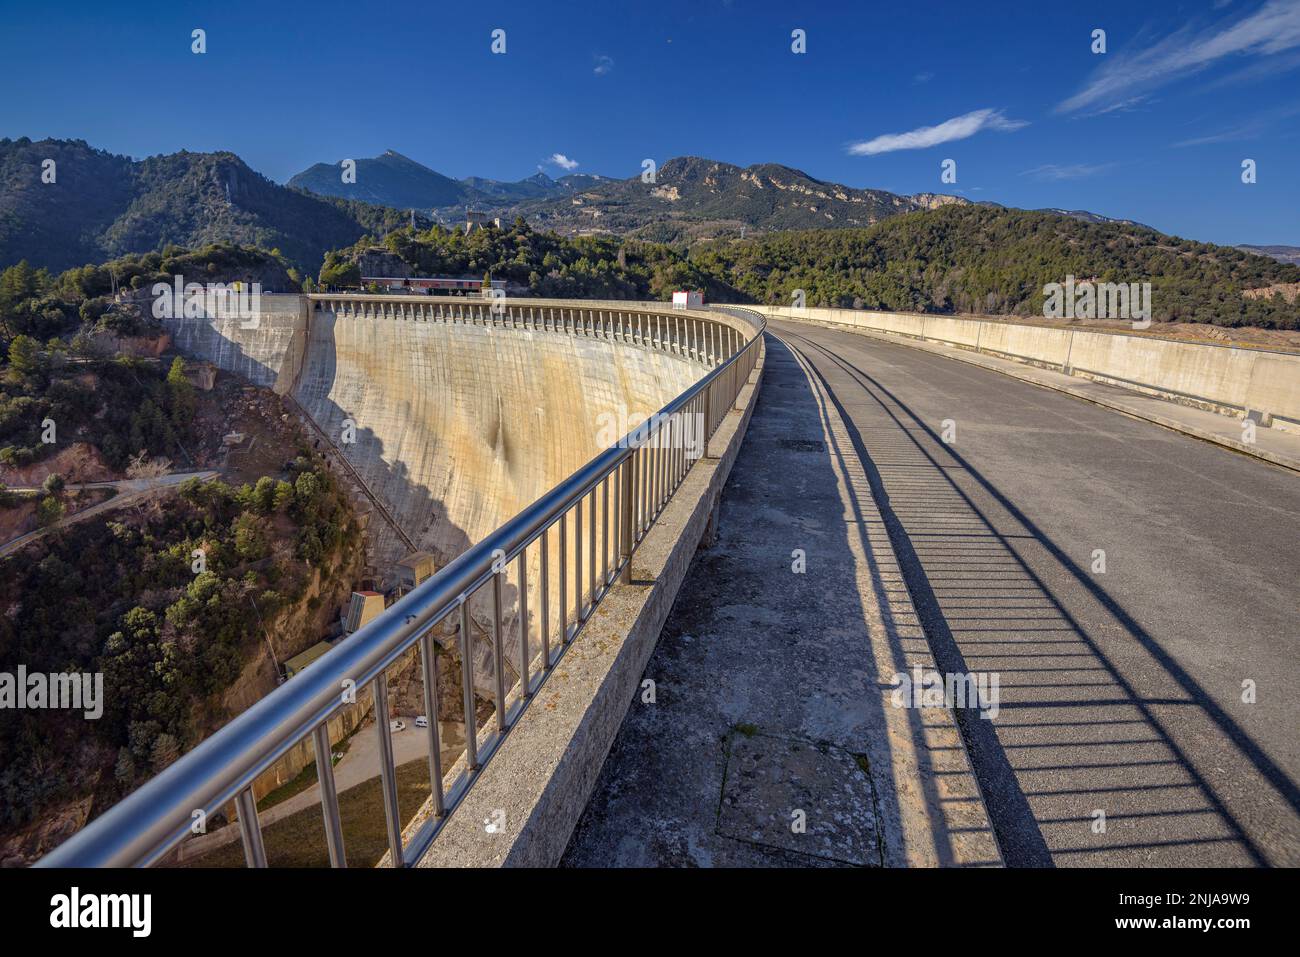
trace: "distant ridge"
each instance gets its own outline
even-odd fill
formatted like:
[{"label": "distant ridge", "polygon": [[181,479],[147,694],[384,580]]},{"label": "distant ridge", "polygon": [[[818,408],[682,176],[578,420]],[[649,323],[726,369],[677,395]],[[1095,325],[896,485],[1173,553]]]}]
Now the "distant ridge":
[{"label": "distant ridge", "polygon": [[[742,167],[693,155],[671,159],[659,166],[651,183],[644,182],[639,174],[621,179],[577,172],[555,179],[542,172],[513,183],[472,176],[455,181],[391,150],[376,158],[357,160],[357,183],[343,184],[338,164],[318,164],[290,179],[289,185],[331,196],[358,199],[389,206],[436,209],[439,215],[454,220],[470,207],[509,219],[522,215],[535,225],[565,234],[606,233],[662,241],[683,241],[794,229],[827,228],[860,228],[903,213],[932,210],[951,205],[973,205],[963,196],[926,192],[908,196],[877,189],[861,189],[817,179],[800,170],[772,163]],[[1045,209],[1041,211],[1095,223],[1143,224],[1081,210]],[[1001,208],[999,203],[976,203]]]},{"label": "distant ridge", "polygon": [[[234,153],[178,153],[137,160],[92,148],[82,140],[0,140],[0,268],[23,260],[55,271],[173,245],[197,248],[218,241],[278,249],[291,262],[314,275],[327,250],[350,244],[365,234],[381,234],[408,221],[409,213],[320,196],[279,185],[251,169]],[[41,181],[42,162],[54,159],[57,180],[50,185]]]},{"label": "distant ridge", "polygon": [[1243,244],[1236,247],[1236,248],[1253,253],[1269,257],[1288,264],[1300,265],[1300,246],[1276,245],[1255,245]]}]

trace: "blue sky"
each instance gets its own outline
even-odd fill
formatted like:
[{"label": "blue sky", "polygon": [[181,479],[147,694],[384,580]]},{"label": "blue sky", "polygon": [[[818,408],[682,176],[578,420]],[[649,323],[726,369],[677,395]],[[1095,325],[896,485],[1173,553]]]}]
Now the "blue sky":
[{"label": "blue sky", "polygon": [[[566,159],[578,171],[625,177],[640,173],[642,159],[694,154],[735,163],[781,162],[821,179],[900,192],[954,192],[1016,206],[1084,208],[1206,241],[1300,244],[1300,0],[1203,0],[1140,2],[775,2],[658,0],[654,3],[223,2],[219,3],[53,3],[7,4],[0,44],[0,136],[71,137],[136,157],[176,151],[230,149],[277,182],[313,163],[397,150],[448,175],[519,179],[541,169],[560,176]],[[191,53],[191,30],[207,31],[207,53]],[[1241,183],[1241,162],[1256,160],[1257,183]],[[957,162],[957,183],[939,181],[944,159]],[[506,54],[491,53],[491,32],[505,29]],[[793,29],[806,30],[807,53],[791,52]],[[1094,29],[1105,29],[1107,52],[1092,53]]]}]

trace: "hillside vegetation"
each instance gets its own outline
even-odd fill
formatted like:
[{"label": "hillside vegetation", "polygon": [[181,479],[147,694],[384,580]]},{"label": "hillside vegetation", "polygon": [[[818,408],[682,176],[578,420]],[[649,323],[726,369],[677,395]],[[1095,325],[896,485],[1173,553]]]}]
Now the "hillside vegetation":
[{"label": "hillside vegetation", "polygon": [[[675,288],[705,288],[715,296],[736,294],[723,280],[697,267],[682,251],[665,245],[600,237],[569,238],[536,230],[520,219],[509,229],[484,228],[469,234],[436,226],[424,231],[398,230],[385,237],[382,246],[389,254],[399,257],[416,275],[488,277],[528,288],[536,296],[551,297],[613,299],[666,299]],[[322,285],[355,286],[361,282],[360,260],[375,244],[371,239],[328,254],[319,278]]]},{"label": "hillside vegetation", "polygon": [[[780,233],[749,240],[717,240],[688,247],[606,237],[569,238],[534,229],[519,219],[510,229],[399,231],[387,235],[382,248],[401,259],[415,275],[489,276],[528,288],[534,295],[583,298],[666,299],[675,288],[699,288],[715,300],[789,305],[796,290],[804,290],[807,305],[919,312],[1042,315],[1044,285],[1072,276],[1106,282],[1152,284],[1152,318],[1159,322],[1190,322],[1282,329],[1300,329],[1300,302],[1279,295],[1245,295],[1246,291],[1300,282],[1300,268],[1239,250],[1172,237],[1136,224],[1088,222],[1062,215],[969,205],[945,207],[893,217],[865,229],[813,230]],[[328,254],[320,278],[327,285],[356,286],[360,281],[359,260],[375,242],[368,240]]]},{"label": "hillside vegetation", "polygon": [[[31,673],[103,673],[104,714],[90,721],[77,712],[0,710],[0,836],[41,818],[44,811],[90,795],[99,811],[166,766],[227,718],[219,706],[220,696],[262,650],[263,630],[307,598],[317,569],[329,580],[359,536],[347,504],[328,469],[304,447],[284,480],[267,477],[239,488],[193,479],[152,507],[120,512],[68,526],[0,561],[0,600],[8,612],[0,618],[0,669],[13,673],[20,662]],[[205,568],[196,574],[194,555],[202,553]]]},{"label": "hillside vegetation", "polygon": [[[55,276],[21,262],[0,272],[0,467],[21,468],[75,442],[84,440],[96,446],[110,466],[120,471],[140,451],[182,460],[181,447],[188,444],[191,407],[178,397],[184,381],[167,381],[168,368],[107,352],[103,343],[116,337],[155,336],[161,332],[148,315],[113,298],[112,287],[147,291],[156,281],[171,283],[178,274],[187,282],[261,281],[266,290],[298,288],[298,283],[280,257],[254,249],[218,244],[193,252],[179,249],[122,258],[102,265],[78,267]],[[58,443],[41,440],[46,419],[56,423]]]},{"label": "hillside vegetation", "polygon": [[1300,328],[1300,306],[1280,296],[1249,298],[1242,291],[1300,280],[1300,268],[1231,248],[1172,237],[1139,225],[1114,223],[1095,224],[1053,214],[975,206],[947,206],[936,210],[895,217],[864,230],[806,231],[776,235],[742,243],[715,242],[691,259],[757,303],[788,304],[795,289],[805,289],[808,305],[927,312],[1042,315],[1044,284],[1064,281],[1066,276],[1116,283],[1151,282],[1153,320],[1286,329]]},{"label": "hillside vegetation", "polygon": [[[364,203],[322,196],[281,186],[255,172],[233,153],[178,153],[136,161],[93,148],[81,140],[0,139],[0,268],[23,260],[55,271],[120,255],[158,250],[172,244],[196,248],[219,241],[281,250],[288,261],[306,272],[316,272],[326,250],[349,244],[368,233],[381,233],[407,221],[407,213]],[[43,161],[54,160],[55,182],[42,182]]]}]

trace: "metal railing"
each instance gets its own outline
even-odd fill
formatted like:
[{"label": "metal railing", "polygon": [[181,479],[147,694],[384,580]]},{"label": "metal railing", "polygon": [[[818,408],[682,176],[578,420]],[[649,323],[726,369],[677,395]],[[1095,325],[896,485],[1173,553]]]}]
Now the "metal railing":
[{"label": "metal railing", "polygon": [[[268,866],[252,785],[257,777],[308,736],[313,739],[328,853],[332,867],[346,867],[345,843],[333,773],[328,721],[356,701],[363,688],[372,689],[389,854],[392,865],[410,866],[419,860],[612,586],[631,581],[633,554],[724,419],[757,366],[766,319],[746,310],[726,309],[727,321],[693,312],[590,308],[553,307],[525,302],[503,316],[484,303],[461,302],[463,321],[528,325],[616,338],[695,356],[712,367],[703,378],[642,424],[304,670],[244,712],[38,862],[38,866],[149,866],[195,832],[195,821],[234,801],[248,867]],[[388,704],[388,669],[412,648],[418,648],[427,725],[431,815],[404,842]],[[438,627],[459,647],[462,669],[460,690],[465,716],[465,748],[445,781],[438,716],[439,668]],[[478,729],[473,671],[475,630],[481,620],[496,673],[489,726]],[[312,297],[344,310],[341,296]],[[506,688],[507,669],[515,675],[513,686]]]}]

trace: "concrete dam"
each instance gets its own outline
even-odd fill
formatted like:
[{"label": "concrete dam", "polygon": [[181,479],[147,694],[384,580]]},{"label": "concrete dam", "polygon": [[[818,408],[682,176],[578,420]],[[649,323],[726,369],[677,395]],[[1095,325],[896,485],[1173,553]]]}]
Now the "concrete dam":
[{"label": "concrete dam", "polygon": [[[700,332],[712,324],[624,307],[517,300],[494,311],[491,302],[447,299],[266,295],[255,319],[220,313],[165,321],[179,350],[294,399],[316,431],[319,446],[332,446],[380,508],[368,524],[370,561],[387,585],[396,560],[415,549],[431,553],[440,569],[698,381],[718,356],[725,331],[692,339],[689,322]],[[475,683],[486,692],[495,669],[490,640],[476,641]],[[485,639],[490,610],[476,603],[471,614]],[[609,548],[603,530],[591,528],[593,550]],[[506,571],[507,590],[517,587],[518,568]],[[512,627],[506,640],[511,652],[518,644]],[[535,574],[540,557],[533,553],[528,563]]]},{"label": "concrete dam", "polygon": [[[492,313],[483,305],[461,306],[468,321],[450,321],[454,304],[435,322],[404,317],[401,302],[338,314],[329,308],[346,302],[267,295],[257,324],[234,318],[168,320],[177,349],[293,398],[397,520],[416,547],[434,554],[439,568],[562,480],[617,438],[699,380],[706,367],[701,360],[620,339],[578,335],[557,325],[554,332],[479,321]],[[372,520],[374,559],[384,565],[409,550],[390,525]]]}]

